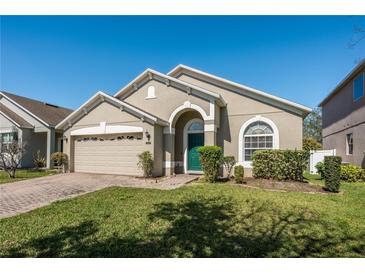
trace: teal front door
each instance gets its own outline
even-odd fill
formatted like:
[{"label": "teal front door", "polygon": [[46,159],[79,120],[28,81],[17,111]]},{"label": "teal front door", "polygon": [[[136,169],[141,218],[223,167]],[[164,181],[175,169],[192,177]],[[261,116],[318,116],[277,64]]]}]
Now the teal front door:
[{"label": "teal front door", "polygon": [[188,171],[201,171],[200,157],[199,155],[198,148],[204,145],[204,133],[189,133],[188,136]]}]

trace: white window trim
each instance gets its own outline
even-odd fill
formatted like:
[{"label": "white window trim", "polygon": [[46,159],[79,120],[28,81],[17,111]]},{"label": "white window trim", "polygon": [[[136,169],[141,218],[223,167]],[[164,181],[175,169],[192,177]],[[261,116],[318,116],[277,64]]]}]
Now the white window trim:
[{"label": "white window trim", "polygon": [[[353,102],[355,102],[359,100],[363,97],[364,97],[365,93],[365,82],[364,84],[365,78],[365,74],[363,73],[361,73],[355,77],[352,83],[353,88],[352,97]],[[354,97],[355,91],[355,80],[359,77],[361,76],[362,74],[363,80],[363,81],[362,85],[363,91],[361,96],[355,99]]]},{"label": "white window trim", "polygon": [[[158,98],[156,96],[156,88],[152,85],[150,85],[147,89],[147,97],[146,95],[145,99],[154,99]],[[153,88],[153,92],[150,92],[150,88]]]},{"label": "white window trim", "polygon": [[352,147],[353,145],[353,133],[347,133],[345,136],[346,140],[346,155],[348,156],[352,156],[353,154],[354,153],[350,154],[349,152],[349,148],[348,135],[352,134],[350,135],[352,135]]},{"label": "white window trim", "polygon": [[259,115],[256,116],[248,120],[241,126],[238,137],[238,163],[246,168],[252,168],[252,161],[245,161],[244,158],[244,133],[248,126],[255,122],[260,121],[267,123],[272,129],[274,134],[270,134],[268,135],[273,136],[273,149],[279,149],[279,131],[275,123],[271,120],[265,117],[263,117]]},{"label": "white window trim", "polygon": [[186,123],[185,127],[184,125],[183,134],[183,144],[184,162],[184,173],[197,174],[202,174],[202,171],[191,171],[187,169],[188,167],[187,153],[188,141],[188,134],[191,133],[204,133],[204,130],[199,130],[189,131],[188,129],[192,123],[196,122],[200,122],[204,124],[204,122],[202,119],[198,118],[195,118]]}]

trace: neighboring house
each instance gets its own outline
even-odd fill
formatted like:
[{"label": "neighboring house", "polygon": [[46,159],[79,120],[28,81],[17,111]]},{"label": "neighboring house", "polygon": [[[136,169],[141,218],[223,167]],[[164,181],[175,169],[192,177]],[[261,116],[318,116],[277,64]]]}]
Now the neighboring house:
[{"label": "neighboring house", "polygon": [[302,119],[312,110],[301,105],[269,94],[180,64],[166,75],[150,69],[149,68],[113,96],[98,92],[79,108],[57,125],[57,129],[64,130],[64,151],[70,155],[70,171],[75,172],[86,172],[140,175],[141,171],[137,168],[138,154],[146,150],[150,151],[154,158],[154,176],[169,175],[176,173],[202,173],[197,148],[204,145],[217,145],[222,147],[225,155],[233,155],[246,169],[249,175],[251,170],[251,158],[254,151],[262,149],[302,149]]},{"label": "neighboring house", "polygon": [[354,164],[365,168],[365,160],[364,156],[365,150],[365,98],[364,94],[365,64],[365,59],[360,64],[355,67],[319,105],[322,109],[323,145],[325,149],[336,149],[336,154],[342,157],[342,161]]},{"label": "neighboring house", "polygon": [[72,112],[72,110],[20,96],[3,91],[0,91],[0,135],[3,145],[10,143],[16,138],[26,145],[26,151],[20,166],[26,168],[34,166],[33,161],[35,155],[39,149],[42,156],[46,158],[47,167],[51,166],[50,154],[56,151],[62,151],[62,130],[55,130],[55,126],[68,115]]}]

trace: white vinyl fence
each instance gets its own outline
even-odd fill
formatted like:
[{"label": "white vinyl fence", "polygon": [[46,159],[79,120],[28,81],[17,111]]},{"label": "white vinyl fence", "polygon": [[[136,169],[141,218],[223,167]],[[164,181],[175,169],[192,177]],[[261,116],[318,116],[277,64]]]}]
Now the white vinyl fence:
[{"label": "white vinyl fence", "polygon": [[332,149],[334,150],[311,150],[310,153],[310,173],[313,174],[317,174],[317,169],[316,171],[315,165],[319,162],[323,162],[325,156],[335,156],[336,154],[336,149]]}]

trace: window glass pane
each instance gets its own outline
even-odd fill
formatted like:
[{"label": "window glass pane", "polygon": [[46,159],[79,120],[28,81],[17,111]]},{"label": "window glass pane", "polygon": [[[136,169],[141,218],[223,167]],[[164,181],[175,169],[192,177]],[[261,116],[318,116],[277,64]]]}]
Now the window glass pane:
[{"label": "window glass pane", "polygon": [[347,149],[347,154],[352,155],[353,153],[353,137],[352,133],[348,134],[346,136],[347,141],[346,139],[347,143],[346,141]]},{"label": "window glass pane", "polygon": [[357,100],[364,95],[364,79],[363,74],[361,74],[354,80],[353,95],[353,100]]},{"label": "window glass pane", "polygon": [[199,130],[203,131],[204,129],[203,123],[199,122],[194,122],[189,126],[188,130],[190,131],[191,130]]},{"label": "window glass pane", "polygon": [[273,131],[271,127],[267,124],[261,121],[258,121],[251,124],[250,125],[246,130],[245,133],[245,135],[251,135],[268,134],[273,134]]}]

